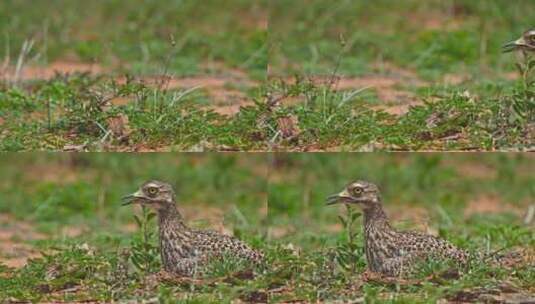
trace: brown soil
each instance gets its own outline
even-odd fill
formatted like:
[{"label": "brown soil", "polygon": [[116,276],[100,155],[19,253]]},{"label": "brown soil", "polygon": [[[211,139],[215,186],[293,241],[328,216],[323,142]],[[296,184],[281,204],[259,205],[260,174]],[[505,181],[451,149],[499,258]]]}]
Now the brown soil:
[{"label": "brown soil", "polygon": [[8,215],[0,214],[0,262],[10,267],[17,268],[24,266],[27,263],[28,259],[40,257],[41,255],[39,252],[26,243],[28,241],[44,239],[44,235],[37,232],[34,229],[30,224],[23,221],[17,220]]},{"label": "brown soil", "polygon": [[166,152],[170,152],[172,151],[172,147],[168,146],[154,145],[149,145],[141,143],[141,144],[130,145],[126,146],[112,146],[106,147],[105,151],[110,152],[131,152],[143,153]]},{"label": "brown soil", "polygon": [[447,158],[442,162],[444,162],[444,166],[449,166],[456,169],[459,175],[466,178],[481,179],[495,179],[497,174],[496,170],[484,163],[475,161],[463,162],[463,164],[459,166],[458,162],[453,159],[449,162]]},{"label": "brown soil", "polygon": [[135,100],[131,99],[133,98],[123,97],[117,97],[110,100],[109,99],[109,103],[113,105],[114,106],[123,106],[127,105]]},{"label": "brown soil", "polygon": [[[25,177],[30,181],[44,181],[60,185],[64,185],[66,184],[73,183],[81,179],[81,174],[86,176],[87,172],[83,173],[77,170],[76,166],[74,164],[62,163],[55,164],[35,164],[27,166],[25,169],[28,172],[34,172],[31,174],[26,174]],[[76,162],[76,158],[74,155],[68,159],[65,159],[65,162]]]},{"label": "brown soil", "polygon": [[[294,233],[295,233],[296,229],[292,226],[290,227],[272,226],[271,226],[267,228],[268,234],[268,238],[274,239],[278,239]],[[338,230],[339,231],[342,229]]]},{"label": "brown soil", "polygon": [[424,28],[427,30],[434,30],[445,31],[443,30],[453,31],[458,29],[462,26],[465,21],[461,18],[456,18],[456,16],[451,16],[460,13],[454,7],[454,11],[450,12],[450,14],[443,12],[430,12],[428,11],[424,13],[420,11],[417,11],[412,13],[406,14],[406,18],[415,28],[419,29]]},{"label": "brown soil", "polygon": [[469,80],[469,76],[468,75],[456,74],[447,74],[442,77],[442,80],[445,85],[457,86]]},{"label": "brown soil", "polygon": [[92,74],[100,74],[106,71],[104,68],[96,64],[92,64],[70,61],[57,61],[45,66],[23,66],[17,79],[15,68],[8,68],[6,72],[2,73],[1,76],[9,81],[15,81],[20,80],[24,81],[28,80],[45,79],[50,79],[59,74],[87,73]]},{"label": "brown soil", "polygon": [[378,98],[384,103],[374,108],[382,110],[394,115],[402,115],[409,111],[409,107],[422,104],[422,101],[417,98],[413,93],[402,89],[403,85],[410,84],[417,86],[421,86],[423,83],[408,71],[400,72],[399,71],[386,75],[371,75],[353,78],[342,78],[338,86],[338,89],[343,90],[353,90],[361,88],[369,88],[375,91]]},{"label": "brown soil", "polygon": [[225,103],[220,105],[209,106],[208,109],[212,110],[217,113],[223,115],[227,116],[231,116],[235,115],[239,113],[242,107],[255,105],[252,101],[242,97],[234,95],[230,97],[225,97]]},{"label": "brown soil", "polygon": [[248,79],[239,71],[229,72],[229,75],[213,76],[201,76],[177,78],[149,77],[141,79],[145,84],[153,86],[158,86],[164,89],[172,90],[177,89],[182,89],[184,90],[197,88],[206,92],[214,103],[206,107],[218,113],[224,115],[233,115],[237,113],[242,106],[252,105],[253,103],[244,92],[230,87],[230,86],[249,87],[256,85],[256,83]]},{"label": "brown soil", "polygon": [[[308,79],[316,84],[329,85],[332,81],[332,87],[336,90],[345,91],[366,89],[374,91],[382,104],[373,108],[378,110],[382,110],[394,115],[401,115],[406,113],[411,106],[421,105],[423,102],[417,98],[415,94],[403,88],[408,86],[419,87],[426,85],[426,82],[420,79],[415,72],[408,69],[403,69],[389,63],[384,62],[373,66],[374,73],[357,77],[353,77],[339,76],[333,83],[332,76],[313,76]],[[285,105],[294,105],[303,101],[304,98],[294,97],[282,99]],[[286,79],[286,82],[291,83],[293,79]]]},{"label": "brown soil", "polygon": [[411,96],[410,92],[403,91],[396,88],[400,83],[395,79],[383,76],[370,75],[356,78],[342,78],[338,85],[338,89],[343,90],[347,90],[361,88],[371,88],[376,90],[378,96],[382,101],[389,102],[395,102],[401,99],[405,99]]},{"label": "brown soil", "polygon": [[521,217],[525,211],[521,206],[509,204],[504,202],[497,197],[493,196],[485,195],[470,201],[466,207],[464,211],[464,216],[469,217],[475,214],[489,214],[512,213],[520,217]]},{"label": "brown soil", "polygon": [[382,110],[387,113],[394,115],[399,116],[403,115],[409,112],[410,108],[414,106],[421,105],[421,102],[414,100],[401,105],[383,106],[378,106],[374,108],[377,110]]},{"label": "brown soil", "polygon": [[[239,112],[240,107],[254,104],[243,91],[233,88],[238,87],[248,88],[258,84],[251,80],[245,72],[238,69],[227,68],[221,63],[215,62],[202,65],[202,68],[215,76],[173,77],[154,76],[152,77],[143,77],[139,80],[148,85],[161,87],[163,89],[191,89],[197,87],[205,91],[214,103],[206,107],[222,115],[233,115]],[[72,61],[57,61],[45,66],[39,66],[31,65],[23,67],[18,76],[13,66],[0,71],[0,77],[10,82],[17,81],[27,81],[41,79],[49,80],[59,74],[88,73],[88,74],[97,75],[109,72],[107,69],[97,64],[91,64]],[[110,101],[110,103],[117,106],[128,104],[131,100],[127,98],[117,98]],[[125,78],[121,77],[117,79],[119,83],[125,83]]]}]

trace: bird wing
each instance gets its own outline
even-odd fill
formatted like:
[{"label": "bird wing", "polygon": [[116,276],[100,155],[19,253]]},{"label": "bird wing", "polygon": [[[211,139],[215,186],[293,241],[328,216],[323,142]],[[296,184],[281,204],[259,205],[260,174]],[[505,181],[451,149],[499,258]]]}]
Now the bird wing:
[{"label": "bird wing", "polygon": [[467,262],[469,256],[467,252],[458,248],[446,240],[434,236],[416,232],[400,232],[399,243],[400,241],[400,250],[412,255],[424,257],[436,257],[446,259],[451,259],[463,263]]},{"label": "bird wing", "polygon": [[262,258],[262,254],[252,248],[243,242],[233,237],[209,230],[197,231],[193,246],[198,250],[200,254],[215,255],[227,255],[253,261],[256,261]]}]

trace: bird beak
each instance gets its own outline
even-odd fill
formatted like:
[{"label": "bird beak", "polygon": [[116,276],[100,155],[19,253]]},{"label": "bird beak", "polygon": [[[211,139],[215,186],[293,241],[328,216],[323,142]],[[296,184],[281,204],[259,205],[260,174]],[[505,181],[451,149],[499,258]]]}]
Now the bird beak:
[{"label": "bird beak", "polygon": [[348,194],[347,189],[344,189],[342,192],[328,196],[326,200],[326,205],[331,205],[343,202],[344,203],[346,203],[352,201],[353,199],[349,193]]},{"label": "bird beak", "polygon": [[139,200],[144,199],[145,197],[145,195],[140,191],[142,190],[138,190],[138,191],[134,193],[123,197],[122,200],[122,206],[124,206],[139,202]]},{"label": "bird beak", "polygon": [[512,41],[502,46],[502,52],[504,53],[511,52],[518,48],[519,47],[523,46],[527,46],[525,39],[523,37],[515,41]]}]

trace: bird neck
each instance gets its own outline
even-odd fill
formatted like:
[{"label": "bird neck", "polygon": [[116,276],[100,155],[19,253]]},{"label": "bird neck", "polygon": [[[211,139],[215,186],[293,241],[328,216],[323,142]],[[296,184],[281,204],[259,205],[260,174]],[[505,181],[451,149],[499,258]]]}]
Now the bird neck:
[{"label": "bird neck", "polygon": [[158,216],[160,228],[172,226],[178,228],[186,228],[183,218],[177,207],[175,202],[163,205],[158,211]]},{"label": "bird neck", "polygon": [[373,227],[374,228],[391,229],[387,215],[382,207],[381,202],[375,202],[370,204],[363,210],[364,216],[364,225],[366,229]]}]

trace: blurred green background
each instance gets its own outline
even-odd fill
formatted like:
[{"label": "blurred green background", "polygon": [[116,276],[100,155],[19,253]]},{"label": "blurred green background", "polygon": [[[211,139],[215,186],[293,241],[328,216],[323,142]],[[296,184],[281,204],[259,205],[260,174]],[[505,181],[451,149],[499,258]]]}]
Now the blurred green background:
[{"label": "blurred green background", "polygon": [[379,153],[351,153],[317,154],[306,153],[275,155],[272,159],[272,167],[270,171],[268,196],[270,229],[269,238],[276,242],[287,242],[300,246],[305,250],[325,246],[331,246],[346,236],[337,217],[344,214],[344,207],[325,206],[326,196],[340,192],[346,184],[357,179],[369,180],[377,184],[381,190],[387,214],[391,217],[396,227],[424,230],[429,229],[464,246],[484,248],[489,241],[491,246],[507,246],[522,245],[524,241],[535,242],[535,235],[532,228],[524,225],[523,220],[530,204],[535,204],[535,159],[533,155],[509,153],[505,154],[455,153],[432,154],[404,153],[389,154]]},{"label": "blurred green background", "polygon": [[223,225],[232,232],[238,233],[243,232],[261,237],[267,209],[266,193],[267,173],[265,156],[248,154],[176,154],[172,153],[139,155],[135,154],[58,154],[31,153],[27,154],[5,154],[0,157],[0,212],[9,215],[12,221],[22,220],[33,225],[38,229],[55,237],[62,238],[66,227],[77,227],[79,236],[84,239],[107,235],[118,236],[132,230],[133,214],[139,212],[130,207],[121,207],[121,197],[136,191],[145,180],[156,179],[166,181],[173,185],[178,197],[178,205],[187,222],[194,226],[204,228],[219,228]]},{"label": "blurred green background", "polygon": [[0,3],[0,58],[17,59],[24,41],[33,41],[34,45],[28,57],[30,63],[48,63],[57,60],[81,60],[136,73],[162,73],[167,65],[169,72],[179,76],[215,72],[206,69],[208,64],[219,64],[221,69],[238,68],[257,78],[264,78],[267,62],[266,28],[267,20],[265,5],[268,1],[230,0],[223,1],[213,0],[200,1],[190,0],[153,1],[143,0],[106,0],[84,1],[56,0],[5,0]]},{"label": "blurred green background", "polygon": [[[154,179],[166,181],[173,185],[178,196],[178,207],[189,227],[213,230],[238,237],[256,248],[264,244],[267,210],[267,160],[265,155],[259,154],[181,153],[149,154],[107,153],[95,154],[39,153],[17,154],[0,154],[0,302],[16,299],[37,302],[65,302],[88,301],[107,302],[120,300],[140,301],[150,298],[190,298],[205,303],[214,303],[214,298],[235,299],[244,294],[244,288],[214,287],[210,283],[205,287],[164,286],[148,275],[160,270],[158,246],[157,220],[150,220],[139,206],[121,206],[121,197],[136,191],[145,180]],[[153,287],[147,287],[148,282],[153,282]]]},{"label": "blurred green background", "polygon": [[327,1],[323,0],[275,0],[270,7],[270,71],[271,75],[316,74],[332,73],[341,54],[340,66],[338,71],[346,75],[358,75],[375,71],[393,70],[403,76],[408,72],[414,72],[421,77],[433,79],[441,78],[447,73],[470,76],[478,80],[504,77],[504,73],[513,71],[514,57],[501,55],[501,45],[518,37],[533,25],[535,18],[535,2],[530,0],[430,0],[426,1],[416,0],[393,1],[389,0],[366,1],[350,0]]},{"label": "blurred green background", "polygon": [[[442,286],[430,282],[397,290],[398,286],[387,286],[370,282],[353,290],[354,283],[362,284],[360,276],[366,266],[362,245],[361,220],[357,219],[350,273],[333,264],[333,258],[348,252],[348,235],[338,217],[346,214],[343,206],[325,206],[325,197],[340,190],[353,179],[366,179],[379,184],[386,210],[396,228],[419,230],[438,235],[470,251],[531,250],[535,245],[534,223],[525,223],[527,209],[535,203],[535,156],[522,153],[343,153],[321,154],[310,153],[258,154],[245,153],[161,154],[69,154],[21,153],[1,155],[0,190],[0,279],[5,296],[36,300],[76,300],[99,299],[103,301],[129,299],[145,286],[145,272],[138,270],[139,278],[131,271],[130,279],[108,278],[117,271],[124,248],[140,253],[144,233],[134,225],[133,214],[139,214],[139,207],[120,207],[121,197],[134,191],[145,180],[154,178],[169,181],[177,191],[180,209],[191,226],[229,232],[266,253],[271,268],[252,279],[198,285],[162,285],[141,295],[138,299],[154,298],[169,299],[178,296],[202,302],[229,303],[237,299],[249,299],[251,294],[273,292],[272,302],[302,299],[310,301],[342,299],[364,296],[375,299],[394,292],[396,298],[419,299],[439,299],[466,288],[498,285],[506,280],[526,291],[531,290],[533,275],[520,267],[513,270],[478,269],[460,279],[447,280]],[[69,265],[56,279],[48,280],[49,272],[59,263]],[[63,291],[66,283],[83,288],[73,293],[55,293],[53,287]],[[24,254],[28,258],[45,257],[28,261],[14,260]],[[155,248],[147,255],[154,262],[158,254]],[[151,246],[157,247],[155,237]],[[153,220],[150,231],[155,231]],[[116,283],[125,285],[116,289]]]}]

